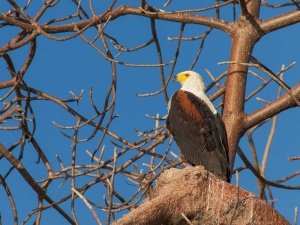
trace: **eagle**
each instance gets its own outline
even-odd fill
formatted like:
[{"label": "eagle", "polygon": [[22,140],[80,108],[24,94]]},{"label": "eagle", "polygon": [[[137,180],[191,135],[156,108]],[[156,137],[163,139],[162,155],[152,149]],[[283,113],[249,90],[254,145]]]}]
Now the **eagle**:
[{"label": "eagle", "polygon": [[178,74],[174,77],[174,81],[178,82],[182,85],[181,89],[177,90],[170,99],[168,105],[168,113],[166,121],[166,126],[170,133],[173,137],[179,149],[181,160],[189,163],[194,166],[201,165],[208,171],[213,173],[223,180],[230,182],[230,174],[228,154],[228,144],[225,126],[219,114],[205,93],[205,86],[201,76],[197,72],[191,71],[185,71]]}]

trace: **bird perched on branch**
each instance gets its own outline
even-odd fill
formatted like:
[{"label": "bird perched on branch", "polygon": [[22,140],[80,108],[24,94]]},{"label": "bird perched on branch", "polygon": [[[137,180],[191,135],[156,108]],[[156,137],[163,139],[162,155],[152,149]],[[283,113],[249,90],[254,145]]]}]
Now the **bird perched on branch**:
[{"label": "bird perched on branch", "polygon": [[187,71],[177,74],[173,79],[182,85],[181,89],[174,93],[168,103],[168,115],[166,123],[167,128],[172,136],[173,136],[178,146],[182,160],[191,164],[194,166],[201,165],[207,170],[215,174],[220,178],[226,181],[230,182],[230,173],[228,155],[228,148],[227,135],[223,121],[211,102],[205,93],[205,86],[201,76],[197,73],[193,71]]}]

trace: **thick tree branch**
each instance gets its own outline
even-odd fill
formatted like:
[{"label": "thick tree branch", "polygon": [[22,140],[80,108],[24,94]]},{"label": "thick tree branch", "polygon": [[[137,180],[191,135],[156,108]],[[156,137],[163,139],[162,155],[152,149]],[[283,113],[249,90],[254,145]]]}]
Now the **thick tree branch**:
[{"label": "thick tree branch", "polygon": [[281,28],[289,26],[294,24],[300,22],[300,11],[298,8],[297,10],[280,15],[261,22],[261,28],[266,32],[264,33],[269,33],[273,31],[277,30]]},{"label": "thick tree branch", "polygon": [[[244,129],[248,129],[261,122],[267,119],[272,117],[277,114],[285,110],[296,106],[295,102],[288,93],[287,93],[282,96],[274,101],[268,104],[262,108],[250,114],[245,117],[244,125]],[[298,99],[300,99],[300,84],[297,85],[291,89],[291,93]]]},{"label": "thick tree branch", "polygon": [[[152,191],[150,197],[143,202],[140,206],[113,223],[113,225],[125,225],[134,224],[138,225],[153,224],[175,225],[186,224],[186,218],[182,217],[182,213],[194,224],[255,224],[259,225],[266,224],[276,224],[278,225],[289,224],[276,210],[265,201],[260,199],[256,196],[240,188],[216,178],[214,175],[206,171],[200,166],[196,167],[187,167],[183,169],[170,169],[165,171],[160,177],[157,185]],[[268,217],[265,215],[272,215],[272,217]]]},{"label": "thick tree branch", "polygon": [[261,0],[253,0],[249,1],[241,0],[240,3],[242,6],[242,2],[247,2],[247,9],[250,15],[254,16],[255,17],[259,17],[259,15],[261,4]]},{"label": "thick tree branch", "polygon": [[226,85],[224,104],[224,109],[222,117],[225,123],[228,136],[229,150],[229,159],[232,170],[233,167],[236,149],[240,139],[244,132],[243,122],[244,118],[244,112],[245,96],[247,72],[249,67],[241,64],[246,63],[250,61],[251,54],[255,43],[261,36],[253,17],[249,16],[241,16],[239,20],[233,23],[233,25],[232,46],[230,56],[230,61],[238,63],[234,64],[229,64]]},{"label": "thick tree branch", "polygon": [[61,25],[54,25],[52,26],[33,23],[31,24],[26,21],[21,20],[17,17],[11,15],[5,14],[0,14],[0,20],[5,21],[11,25],[20,27],[25,30],[29,33],[34,32],[41,33],[40,29],[47,33],[57,33],[70,32],[74,31],[76,27],[80,30],[107,21],[108,19],[113,20],[122,16],[130,14],[135,15],[143,16],[151,18],[183,23],[188,23],[205,25],[222,30],[228,33],[231,29],[230,23],[226,22],[226,21],[209,17],[183,13],[169,12],[164,11],[150,7],[146,7],[146,9],[142,9],[137,7],[132,7],[123,5],[106,13],[103,15],[96,16],[90,19],[80,22]]}]

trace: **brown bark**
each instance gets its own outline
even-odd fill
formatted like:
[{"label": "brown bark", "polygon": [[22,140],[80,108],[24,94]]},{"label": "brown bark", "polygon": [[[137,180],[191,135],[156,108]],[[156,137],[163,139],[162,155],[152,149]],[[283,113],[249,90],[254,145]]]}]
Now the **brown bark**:
[{"label": "brown bark", "polygon": [[242,13],[238,21],[232,23],[231,38],[232,36],[232,46],[230,56],[230,61],[234,63],[228,65],[228,74],[226,84],[223,118],[226,128],[228,136],[229,150],[229,163],[230,161],[231,171],[233,168],[236,151],[239,141],[245,131],[244,122],[245,115],[244,110],[246,84],[247,78],[248,66],[242,65],[249,62],[255,44],[265,33],[261,28],[259,18],[258,20],[260,5],[260,0],[255,0],[246,5],[245,1],[240,2]]},{"label": "brown bark", "polygon": [[185,215],[192,224],[254,224],[259,225],[274,224],[281,225],[290,223],[265,201],[254,195],[253,194],[217,178],[212,174],[206,171],[200,166],[196,167],[187,167],[183,169],[177,169],[173,168],[165,171],[159,178],[157,186],[152,191],[149,197],[137,208],[113,223],[113,225],[140,224],[149,224],[179,225],[188,224]]},{"label": "brown bark", "polygon": [[[293,107],[297,106],[295,102],[291,97],[290,95],[286,93],[277,99],[256,111],[250,114],[245,117],[245,128],[248,129],[273,116],[283,111]],[[298,84],[291,89],[291,93],[298,99],[300,99],[300,84]]]}]

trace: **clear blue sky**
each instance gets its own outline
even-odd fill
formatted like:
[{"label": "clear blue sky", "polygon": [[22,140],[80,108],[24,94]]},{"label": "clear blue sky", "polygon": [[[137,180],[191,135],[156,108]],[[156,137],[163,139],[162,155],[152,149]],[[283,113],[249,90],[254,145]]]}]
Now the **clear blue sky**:
[{"label": "clear blue sky", "polygon": [[[70,106],[77,110],[87,118],[95,114],[89,102],[89,87],[93,86],[95,103],[102,110],[104,97],[111,82],[111,74],[109,62],[79,38],[64,42],[56,42],[40,36],[37,41],[37,51],[35,59],[26,74],[25,79],[28,85],[58,97],[71,99],[70,90],[78,95],[84,89],[83,100],[77,105],[70,102]],[[117,100],[115,112],[119,117],[112,123],[111,130],[120,136],[130,141],[139,140],[134,128],[144,131],[153,128],[154,121],[145,117],[145,113],[154,116],[158,113],[161,117],[167,114],[167,105],[162,94],[152,97],[140,98],[136,94],[155,92],[161,88],[159,68],[129,67],[117,65]],[[38,125],[35,137],[52,162],[55,171],[61,169],[54,155],[58,154],[67,167],[71,164],[71,141],[61,135],[61,130],[53,125],[52,121],[64,126],[75,126],[75,120],[54,103],[39,101],[32,103]],[[277,73],[283,64],[287,66],[296,60],[296,65],[286,73],[284,79],[288,85],[293,86],[299,82],[299,58],[300,46],[298,38],[300,33],[300,25],[296,24],[263,37],[255,47],[253,55],[272,70]],[[299,155],[299,108],[294,108],[280,114],[266,170],[266,176],[270,181],[279,179],[299,170],[300,161],[288,162],[287,157]],[[207,69],[216,77],[227,69],[227,65],[218,65],[218,62],[228,61],[231,41],[228,35],[215,29],[205,42],[205,46],[199,60],[194,69],[202,75],[207,85],[212,81],[204,70]],[[108,24],[105,31],[110,35],[116,38],[121,45],[130,48],[140,45],[151,39],[150,19],[134,16],[124,16]],[[17,205],[20,223],[29,212],[36,207],[37,197],[19,175],[16,170],[7,180]],[[168,41],[167,37],[178,37],[180,24],[161,21],[156,21],[156,25],[164,62],[173,61],[177,41]],[[294,208],[300,206],[300,191],[284,190],[272,187],[272,195],[276,199],[275,208],[292,223]],[[153,44],[144,49],[131,53],[123,53],[115,59],[128,63],[158,63],[155,47]],[[200,40],[192,42],[182,42],[175,73],[187,70],[191,65],[200,44]],[[27,144],[22,162],[36,179],[43,179],[45,174],[36,163],[37,156],[32,146]],[[76,12],[76,7],[70,2],[59,3],[40,20],[44,22],[58,16],[65,16]],[[254,133],[254,139],[259,159],[261,161],[271,124],[269,122]],[[99,133],[91,142],[79,144],[77,153],[78,165],[91,163],[85,150],[93,151],[100,137]],[[256,179],[249,170],[240,173],[240,187],[257,195]],[[11,211],[7,198],[1,186],[0,191],[0,208],[3,224],[12,224]],[[94,224],[94,219],[83,203],[77,200],[78,221],[82,224]],[[28,46],[9,52],[17,70],[23,64],[28,52]],[[188,1],[183,4],[178,0],[172,2],[166,10],[201,8],[205,4],[198,1]],[[54,200],[58,196],[63,196],[70,192],[70,182],[65,183],[59,190],[60,180],[50,187],[49,194]],[[123,176],[116,183],[116,190],[128,197],[136,189]],[[20,137],[20,131],[0,131],[1,143],[8,147]],[[277,85],[273,82],[262,92],[256,96],[272,102],[277,96]],[[4,45],[11,37],[18,33],[18,29],[10,27],[0,28],[0,46]],[[49,210],[45,214],[41,224],[66,223],[56,212]],[[207,29],[203,26],[186,25],[184,36],[189,37],[200,35]],[[273,10],[262,8],[260,17],[265,19],[292,9],[290,8]],[[103,204],[102,198],[106,191],[98,186],[85,194],[89,197],[97,198]],[[253,99],[246,104],[246,112],[251,113],[266,104]],[[1,81],[10,79],[4,60],[0,58]],[[260,82],[249,74],[247,90],[248,95]],[[244,137],[240,145],[247,156],[252,160],[248,142]],[[104,159],[111,158],[113,147],[108,137],[104,143],[108,146]],[[0,162],[0,171],[3,176],[11,166],[3,158]],[[232,20],[231,7],[221,10],[221,18]],[[43,1],[33,4],[29,9],[30,15],[34,16]],[[167,89],[169,97],[180,85],[171,82]],[[82,138],[88,137],[93,129],[86,128],[78,135]],[[285,184],[299,186],[300,178],[298,176]],[[165,2],[149,1],[151,5],[162,9]],[[96,30],[92,28],[84,34],[91,38],[96,34]],[[9,9],[7,2],[0,7],[1,14]],[[235,169],[243,164],[237,156]],[[176,145],[172,144],[171,151],[178,153]],[[119,52],[110,45],[114,57]],[[169,74],[171,66],[165,66],[165,74]],[[98,211],[102,222],[105,223],[105,216]],[[89,179],[77,181],[78,187]],[[138,5],[140,1],[130,1],[130,5]],[[105,4],[93,3],[102,7],[99,13],[105,8]],[[139,160],[139,168],[148,171]],[[128,4],[128,1],[120,1],[117,5]],[[268,79],[261,71],[253,70]],[[158,148],[158,152],[164,150],[165,145]],[[69,203],[64,203],[62,207],[69,208]],[[0,90],[2,96],[9,90]],[[71,136],[73,131],[64,131]],[[210,15],[207,11],[200,15]],[[81,3],[86,6],[87,0]],[[207,5],[213,1],[206,1]]]}]

